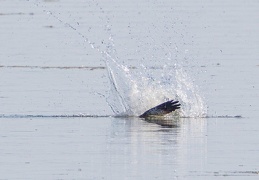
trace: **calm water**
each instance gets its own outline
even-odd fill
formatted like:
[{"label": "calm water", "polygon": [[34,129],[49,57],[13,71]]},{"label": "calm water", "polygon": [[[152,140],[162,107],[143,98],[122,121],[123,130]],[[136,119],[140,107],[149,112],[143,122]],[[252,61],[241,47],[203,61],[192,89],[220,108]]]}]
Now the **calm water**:
[{"label": "calm water", "polygon": [[[76,3],[69,1],[1,1],[0,12],[0,118],[0,179],[212,179],[224,178],[229,179],[259,179],[259,125],[258,121],[259,77],[259,22],[258,17],[259,3],[255,1],[212,1],[202,2],[182,1],[89,1],[81,0]],[[136,117],[123,118],[115,117],[107,98],[111,96],[110,83],[104,57],[100,51],[106,51],[122,65],[129,67],[131,73],[143,71],[143,65],[152,78],[166,72],[163,67],[181,67],[196,87],[193,93],[202,97],[207,111],[206,117],[199,117],[174,119],[169,122],[153,121],[145,121]],[[171,126],[162,126],[167,122]],[[123,76],[118,72],[117,76]],[[182,92],[188,91],[183,88]]]}]

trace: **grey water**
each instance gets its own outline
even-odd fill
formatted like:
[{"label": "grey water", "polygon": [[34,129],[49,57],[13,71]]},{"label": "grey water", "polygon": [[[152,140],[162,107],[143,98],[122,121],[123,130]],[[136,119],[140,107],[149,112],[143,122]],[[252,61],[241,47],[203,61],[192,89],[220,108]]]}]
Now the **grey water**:
[{"label": "grey water", "polygon": [[[145,1],[94,1],[80,0],[76,2],[65,0],[23,1],[16,0],[0,2],[0,122],[0,179],[188,179],[258,179],[259,169],[259,125],[258,120],[259,76],[259,23],[258,16],[259,3],[253,0],[243,1]],[[136,116],[145,110],[168,98],[180,99],[182,107],[177,118],[143,120]]]}]

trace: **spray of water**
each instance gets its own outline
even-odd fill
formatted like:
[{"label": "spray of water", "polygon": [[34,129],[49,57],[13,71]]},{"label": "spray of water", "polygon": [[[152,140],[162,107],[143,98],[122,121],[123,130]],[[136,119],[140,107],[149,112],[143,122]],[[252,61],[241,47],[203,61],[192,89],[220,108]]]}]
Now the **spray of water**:
[{"label": "spray of water", "polygon": [[[83,34],[77,31],[75,27],[64,21],[50,11],[43,10],[46,13],[73,30],[80,36],[94,49],[103,55],[103,59],[105,63],[110,83],[110,93],[107,98],[107,102],[113,111],[117,116],[138,116],[148,109],[166,101],[171,99],[178,100],[182,104],[179,115],[183,117],[205,117],[207,111],[205,103],[193,81],[188,75],[188,74],[179,63],[173,64],[166,64],[163,66],[158,68],[150,67],[146,65],[140,65],[133,69],[119,63],[119,59],[116,55],[116,49],[113,40],[110,26],[109,25],[109,20],[107,20],[107,24],[105,30],[109,34],[110,38],[105,50],[102,50],[97,46],[87,37]],[[168,52],[171,57],[172,52]],[[39,2],[35,4],[39,6]]]},{"label": "spray of water", "polygon": [[[149,66],[143,64],[133,68],[131,68],[121,63],[119,63],[121,59],[117,55],[112,33],[108,22],[105,30],[110,37],[105,51],[102,51],[107,69],[108,76],[110,81],[110,93],[107,98],[107,102],[113,111],[117,116],[137,116],[149,109],[155,106],[171,99],[180,101],[182,105],[180,111],[170,114],[174,116],[189,117],[205,117],[207,113],[207,109],[204,100],[200,94],[198,88],[194,83],[194,80],[189,76],[187,71],[185,71],[182,64],[172,60],[172,54],[167,46],[160,45],[162,49],[166,49],[167,53],[165,53],[169,62],[175,62],[175,64],[168,63],[160,67]],[[153,43],[156,44],[156,43],[153,39]]]},{"label": "spray of water", "polygon": [[[130,68],[119,63],[116,55],[113,55],[117,52],[110,49],[102,53],[105,55],[104,59],[107,69],[108,76],[110,81],[110,94],[107,99],[107,101],[114,113],[118,116],[138,116],[148,109],[166,101],[172,99],[180,101],[182,105],[179,115],[183,117],[202,117],[206,116],[206,106],[203,99],[199,94],[199,92],[193,81],[184,70],[182,66],[178,64],[171,65],[169,64],[159,68],[149,67],[142,65],[134,68]],[[114,48],[113,38],[110,38],[111,43],[107,48]]]}]

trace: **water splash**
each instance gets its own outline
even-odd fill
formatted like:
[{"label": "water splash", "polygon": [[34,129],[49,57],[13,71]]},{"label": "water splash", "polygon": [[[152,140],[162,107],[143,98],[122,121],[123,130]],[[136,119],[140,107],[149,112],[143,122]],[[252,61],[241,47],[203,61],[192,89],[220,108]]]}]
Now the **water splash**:
[{"label": "water splash", "polygon": [[[180,115],[183,117],[205,117],[207,111],[205,103],[193,81],[184,70],[182,65],[176,61],[176,64],[166,64],[160,67],[141,65],[133,69],[119,63],[119,59],[116,54],[116,49],[113,40],[113,36],[111,30],[110,19],[103,12],[105,24],[104,29],[109,38],[105,51],[102,45],[95,45],[95,42],[90,41],[90,38],[84,34],[78,31],[76,27],[61,19],[51,11],[47,10],[42,10],[46,13],[78,34],[91,48],[104,55],[104,60],[110,82],[110,93],[107,99],[108,104],[116,115],[120,116],[138,116],[148,109],[168,100],[172,99],[179,100],[182,105],[180,111]],[[166,54],[165,59],[171,60],[173,52],[170,52],[171,42],[170,45],[164,46],[160,45],[158,49],[165,50]],[[36,2],[36,6],[40,6],[44,9],[46,8],[38,2]],[[102,9],[98,3],[94,3],[98,9]],[[154,39],[151,38],[153,44],[157,44]],[[178,47],[175,47],[178,53]]]},{"label": "water splash", "polygon": [[149,67],[142,65],[135,68],[128,68],[128,67],[118,63],[117,60],[108,54],[107,55],[105,60],[109,76],[111,87],[110,96],[106,99],[115,114],[119,116],[137,116],[139,115],[148,109],[168,100],[172,99],[177,100],[182,104],[180,112],[180,116],[185,117],[205,117],[207,110],[203,98],[199,94],[198,88],[194,84],[192,80],[179,64],[174,66],[166,65],[162,67]]},{"label": "water splash", "polygon": [[182,108],[181,110],[182,116],[187,117],[205,117],[207,113],[207,108],[203,98],[200,94],[197,85],[196,87],[193,81],[183,69],[183,68],[178,67],[175,72],[176,84],[177,84],[176,93],[182,103]]}]

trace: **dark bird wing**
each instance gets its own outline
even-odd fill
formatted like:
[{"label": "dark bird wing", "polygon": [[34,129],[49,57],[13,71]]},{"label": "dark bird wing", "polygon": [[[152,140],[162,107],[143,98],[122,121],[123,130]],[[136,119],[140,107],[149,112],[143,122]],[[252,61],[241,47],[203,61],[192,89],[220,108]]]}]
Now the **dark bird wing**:
[{"label": "dark bird wing", "polygon": [[165,102],[148,110],[138,117],[143,118],[145,118],[149,116],[162,116],[176,110],[177,109],[179,109],[181,104],[179,104],[179,101],[175,101],[172,100]]}]

